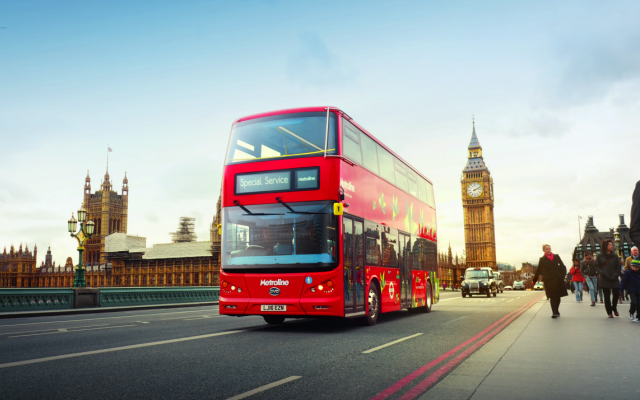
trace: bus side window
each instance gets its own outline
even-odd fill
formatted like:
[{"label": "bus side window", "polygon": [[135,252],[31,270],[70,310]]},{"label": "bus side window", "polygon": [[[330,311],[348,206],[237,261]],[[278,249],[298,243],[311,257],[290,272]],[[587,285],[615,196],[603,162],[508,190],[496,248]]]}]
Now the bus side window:
[{"label": "bus side window", "polygon": [[362,155],[360,147],[360,135],[359,130],[350,123],[343,118],[342,130],[343,134],[342,137],[343,155],[348,158],[360,165],[362,165]]},{"label": "bus side window", "polygon": [[398,237],[396,229],[390,229],[389,228],[390,232],[382,232],[382,248],[383,266],[397,268],[398,266]]},{"label": "bus side window", "polygon": [[416,198],[418,198],[417,175],[412,170],[408,169],[407,168],[408,184],[409,193]]},{"label": "bus side window", "polygon": [[377,151],[380,170],[380,176],[384,179],[395,185],[396,181],[393,163],[394,163],[394,157],[387,151],[383,148],[377,144]]},{"label": "bus side window", "polygon": [[406,172],[406,167],[398,161],[396,160],[395,166],[396,176],[396,183],[398,187],[402,190],[406,192],[408,192],[408,186]]},{"label": "bus side window", "polygon": [[366,257],[366,265],[375,266],[381,266],[380,238],[380,233],[377,224],[365,220],[366,245],[365,249]]},{"label": "bus side window", "polygon": [[420,200],[426,204],[430,204],[428,203],[427,188],[427,182],[422,177],[418,177],[418,182],[419,196]]},{"label": "bus side window", "polygon": [[434,208],[435,208],[435,202],[433,188],[432,184],[428,182],[426,182],[427,190],[427,204]]},{"label": "bus side window", "polygon": [[364,166],[371,171],[377,175],[379,175],[378,160],[376,150],[376,143],[372,139],[365,135],[361,133],[361,142],[363,157]]}]

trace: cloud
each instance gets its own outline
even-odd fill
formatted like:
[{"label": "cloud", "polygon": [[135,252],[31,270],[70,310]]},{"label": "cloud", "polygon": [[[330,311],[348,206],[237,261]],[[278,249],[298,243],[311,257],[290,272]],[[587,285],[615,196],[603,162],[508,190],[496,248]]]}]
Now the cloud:
[{"label": "cloud", "polygon": [[159,222],[159,218],[157,214],[151,211],[147,211],[144,216],[146,220],[154,224]]},{"label": "cloud", "polygon": [[327,87],[352,85],[355,77],[355,72],[346,62],[330,50],[325,42],[321,39],[317,33],[306,32],[299,35],[299,45],[297,49],[289,54],[287,62],[287,76],[289,80],[304,87],[326,88]]},{"label": "cloud", "polygon": [[561,137],[570,132],[572,126],[564,119],[559,117],[548,111],[543,111],[530,116],[517,125],[512,125],[508,130],[509,136],[514,137],[535,136],[545,138]]}]

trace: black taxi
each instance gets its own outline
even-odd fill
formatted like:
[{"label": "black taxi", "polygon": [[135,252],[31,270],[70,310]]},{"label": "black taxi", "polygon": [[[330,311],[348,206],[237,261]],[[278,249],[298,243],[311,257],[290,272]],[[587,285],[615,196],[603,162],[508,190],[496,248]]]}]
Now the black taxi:
[{"label": "black taxi", "polygon": [[497,273],[490,268],[486,267],[482,268],[477,267],[475,268],[470,268],[466,269],[461,288],[462,296],[464,299],[467,295],[471,297],[474,295],[483,295],[497,297],[498,287]]}]

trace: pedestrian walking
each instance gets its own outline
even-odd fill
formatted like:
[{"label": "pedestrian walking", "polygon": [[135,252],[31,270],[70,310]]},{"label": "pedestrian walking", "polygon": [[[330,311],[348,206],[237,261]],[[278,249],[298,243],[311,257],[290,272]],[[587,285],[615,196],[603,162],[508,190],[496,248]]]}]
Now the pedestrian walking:
[{"label": "pedestrian walking", "polygon": [[591,306],[595,306],[597,299],[597,283],[598,267],[596,262],[593,258],[591,252],[586,252],[583,260],[581,264],[581,272],[584,278],[589,289],[589,293],[591,298]]},{"label": "pedestrian walking", "polygon": [[580,269],[580,264],[578,260],[574,260],[574,264],[571,268],[570,272],[572,277],[572,282],[575,289],[576,301],[581,303],[583,296],[583,276]]},{"label": "pedestrian walking", "polygon": [[626,258],[625,263],[625,268],[624,266],[625,271],[630,269],[632,260],[640,260],[640,251],[637,249],[639,248],[635,246],[631,248],[631,254],[630,256]]},{"label": "pedestrian walking", "polygon": [[619,258],[615,251],[613,242],[609,239],[604,239],[601,246],[602,252],[597,256],[597,261],[599,268],[598,288],[602,288],[604,295],[604,302],[606,311],[609,318],[613,318],[612,313],[619,317],[617,306],[619,298],[619,277],[621,273]]},{"label": "pedestrian walking", "polygon": [[620,285],[621,290],[626,290],[630,297],[630,301],[629,318],[635,322],[640,322],[640,312],[639,308],[640,302],[640,260],[632,260],[632,262],[629,270],[626,270],[622,277]]},{"label": "pedestrian walking", "polygon": [[632,196],[632,205],[630,219],[630,229],[629,234],[633,243],[640,245],[640,181],[638,181]]},{"label": "pedestrian walking", "polygon": [[544,244],[542,247],[544,254],[539,260],[538,267],[533,278],[534,286],[541,274],[547,298],[549,298],[552,311],[552,318],[556,318],[560,317],[559,308],[561,297],[569,296],[565,284],[565,276],[568,270],[558,255],[552,253],[550,245]]}]

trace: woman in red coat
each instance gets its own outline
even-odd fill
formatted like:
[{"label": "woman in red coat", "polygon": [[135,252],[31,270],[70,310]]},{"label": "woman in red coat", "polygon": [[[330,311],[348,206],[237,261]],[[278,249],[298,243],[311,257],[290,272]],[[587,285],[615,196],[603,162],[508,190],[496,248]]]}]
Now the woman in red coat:
[{"label": "woman in red coat", "polygon": [[581,302],[583,295],[583,283],[585,280],[581,272],[580,268],[580,264],[578,260],[574,260],[574,264],[570,270],[572,277],[572,281],[575,289],[576,299],[577,302]]}]

